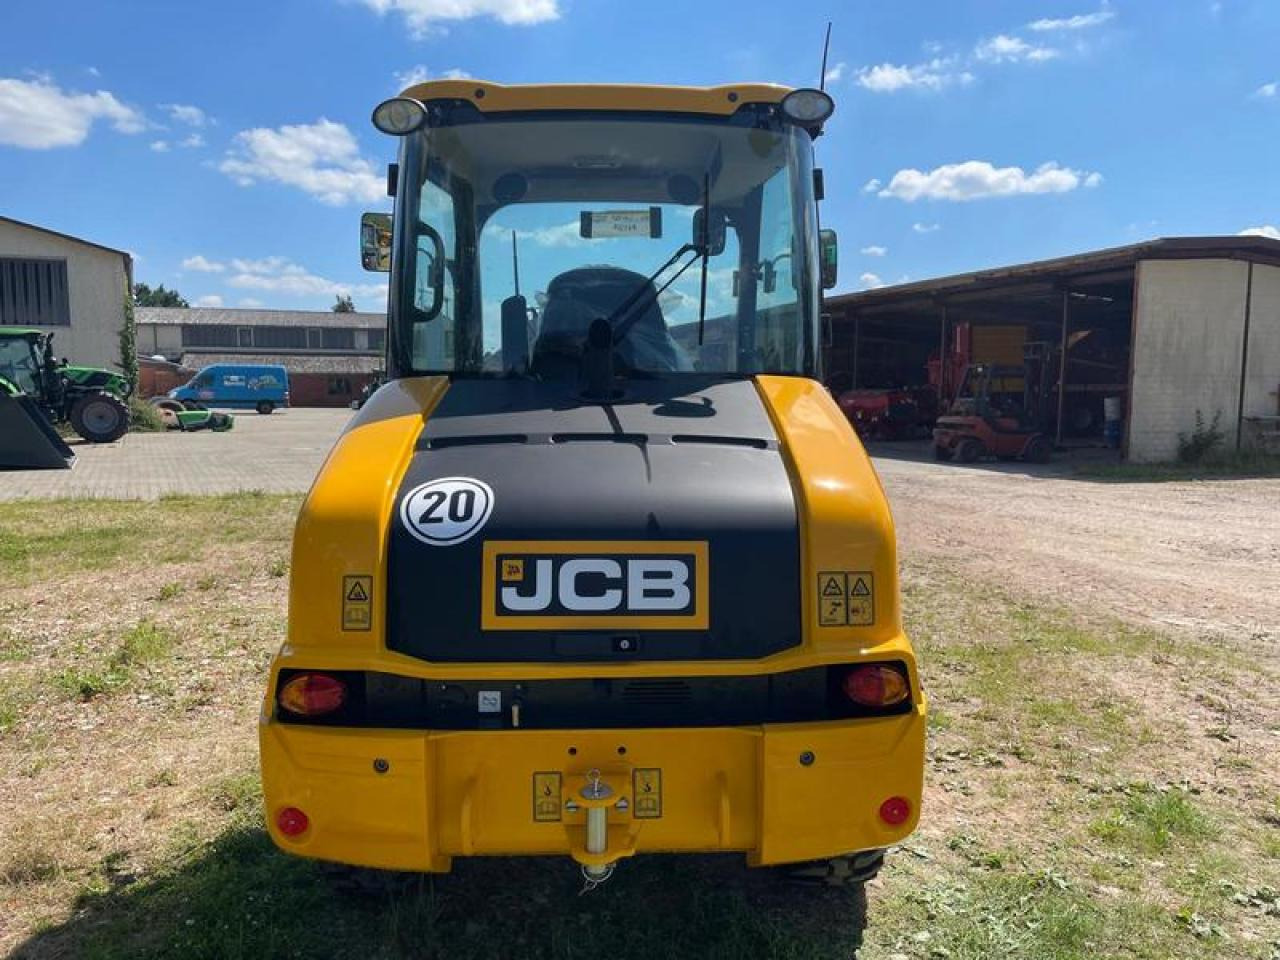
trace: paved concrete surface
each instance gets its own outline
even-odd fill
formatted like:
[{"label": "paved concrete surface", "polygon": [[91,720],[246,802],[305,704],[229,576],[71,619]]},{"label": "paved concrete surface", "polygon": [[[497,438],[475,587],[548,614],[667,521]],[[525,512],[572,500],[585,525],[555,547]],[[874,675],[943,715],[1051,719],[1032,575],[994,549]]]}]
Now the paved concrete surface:
[{"label": "paved concrete surface", "polygon": [[253,412],[237,414],[235,428],[228,433],[180,432],[130,434],[115,444],[72,443],[79,460],[71,470],[23,471],[0,470],[0,500],[67,498],[150,499],[169,494],[205,495],[255,490],[274,493],[305,492],[352,412],[346,409],[297,408],[263,417]]}]

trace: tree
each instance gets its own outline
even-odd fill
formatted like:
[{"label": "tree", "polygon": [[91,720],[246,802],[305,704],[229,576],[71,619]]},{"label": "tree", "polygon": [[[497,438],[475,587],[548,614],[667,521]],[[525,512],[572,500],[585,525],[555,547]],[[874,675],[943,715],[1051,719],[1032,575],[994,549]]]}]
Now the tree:
[{"label": "tree", "polygon": [[351,295],[338,295],[334,304],[331,309],[336,313],[348,313],[357,312]]},{"label": "tree", "polygon": [[144,283],[135,283],[134,288],[134,300],[137,306],[189,308],[190,304],[175,290],[167,290],[162,283],[153,289]]},{"label": "tree", "polygon": [[119,365],[132,387],[136,389],[139,382],[139,371],[136,346],[136,324],[134,310],[134,305],[126,290],[124,294],[124,321],[119,334],[120,361]]}]

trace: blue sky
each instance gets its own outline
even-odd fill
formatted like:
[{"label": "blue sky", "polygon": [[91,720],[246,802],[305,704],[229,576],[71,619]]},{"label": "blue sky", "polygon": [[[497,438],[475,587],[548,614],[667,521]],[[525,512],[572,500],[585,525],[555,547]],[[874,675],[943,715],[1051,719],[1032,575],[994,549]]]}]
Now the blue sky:
[{"label": "blue sky", "polygon": [[817,79],[822,29],[835,20],[828,84],[838,107],[817,152],[828,179],[823,221],[841,232],[841,289],[854,289],[1179,234],[1280,233],[1280,3],[1275,0],[1190,0],[1141,2],[960,0],[914,3],[724,0],[270,0],[190,4],[156,0],[70,1],[51,19],[47,5],[7,3],[0,15],[0,212],[134,252],[138,280],[175,286],[194,303],[323,309],[348,290],[364,308],[382,306],[380,277],[359,270],[356,230],[361,209],[385,209],[381,173],[395,146],[368,125],[369,111],[407,76],[464,74],[500,82],[621,81],[708,84],[752,80],[811,86]]}]

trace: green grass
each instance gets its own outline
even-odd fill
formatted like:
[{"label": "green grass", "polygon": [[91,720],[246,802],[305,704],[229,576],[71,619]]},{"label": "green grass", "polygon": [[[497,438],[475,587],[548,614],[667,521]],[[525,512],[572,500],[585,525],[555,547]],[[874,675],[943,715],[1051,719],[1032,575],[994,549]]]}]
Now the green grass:
[{"label": "green grass", "polygon": [[[0,902],[17,905],[18,958],[358,957],[364,960],[504,958],[775,958],[851,960],[857,935],[847,892],[780,886],[738,857],[641,856],[623,863],[613,881],[583,898],[575,866],[566,858],[458,860],[448,877],[402,877],[389,892],[357,894],[335,888],[324,869],[276,851],[263,833],[261,788],[250,756],[264,669],[283,630],[287,544],[295,499],[251,497],[116,505],[76,524],[76,535],[93,540],[99,527],[121,529],[116,557],[64,555],[58,538],[28,543],[26,579],[0,584],[0,610],[21,611],[22,653],[0,663],[0,721],[19,728],[0,739],[4,794],[18,799],[0,809]],[[1064,605],[1033,604],[995,584],[967,580],[947,564],[907,561],[904,610],[930,696],[928,791],[921,828],[873,887],[864,960],[1200,960],[1270,960],[1280,929],[1266,891],[1280,887],[1280,798],[1218,762],[1242,748],[1207,736],[1226,705],[1241,705],[1231,730],[1242,731],[1267,709],[1268,669],[1222,642],[1162,636]],[[59,614],[43,604],[46,574],[68,591],[82,578],[98,589],[140,562],[183,563],[184,579],[149,578],[126,612],[109,612],[95,628],[52,643],[41,630]],[[1214,699],[1194,704],[1210,723],[1191,730],[1185,715],[1152,707],[1138,691],[1191,676],[1213,680]],[[70,536],[66,505],[0,506],[0,527]],[[68,717],[98,722],[88,746],[67,735]],[[198,660],[218,674],[199,683],[184,674]],[[1202,794],[1153,782],[1165,777],[1199,784]],[[164,746],[144,764],[134,743]],[[49,691],[90,702],[69,705]],[[16,639],[0,633],[0,652]]]},{"label": "green grass", "polygon": [[1120,844],[1140,852],[1151,854],[1166,852],[1176,841],[1200,839],[1210,836],[1212,831],[1211,821],[1197,806],[1190,795],[1176,788],[1154,793],[1148,790],[1136,792],[1125,798],[1119,809],[1106,818],[1096,821],[1090,828],[1092,834],[1102,840]]},{"label": "green grass", "polygon": [[156,503],[97,500],[70,500],[57,502],[52,510],[49,502],[21,502],[0,504],[0,569],[5,571],[7,585],[16,586],[40,580],[106,570],[123,563],[145,563],[166,544],[182,544],[171,559],[198,559],[214,546],[251,540],[266,547],[290,542],[292,520],[299,503],[299,497],[244,493],[217,497],[167,497]]},{"label": "green grass", "polygon": [[156,958],[227,960],[254,957],[442,958],[465,960],[495,957],[640,960],[696,956],[708,960],[764,957],[792,960],[851,957],[855,938],[847,922],[853,904],[844,892],[806,889],[782,893],[751,881],[736,859],[648,857],[627,865],[610,884],[582,898],[576,868],[564,860],[478,860],[458,863],[452,875],[436,878],[403,878],[383,892],[355,893],[340,888],[313,863],[276,853],[256,822],[228,828],[211,843],[193,842],[180,849],[168,867],[145,879],[104,889],[97,883],[80,895],[74,920],[36,935],[13,957],[53,956],[67,950],[85,960]]},{"label": "green grass", "polygon": [[1237,454],[1222,454],[1202,462],[1193,464],[1173,463],[1146,464],[1130,463],[1089,463],[1076,465],[1074,475],[1078,478],[1108,482],[1161,482],[1280,476],[1280,454],[1245,451]]}]

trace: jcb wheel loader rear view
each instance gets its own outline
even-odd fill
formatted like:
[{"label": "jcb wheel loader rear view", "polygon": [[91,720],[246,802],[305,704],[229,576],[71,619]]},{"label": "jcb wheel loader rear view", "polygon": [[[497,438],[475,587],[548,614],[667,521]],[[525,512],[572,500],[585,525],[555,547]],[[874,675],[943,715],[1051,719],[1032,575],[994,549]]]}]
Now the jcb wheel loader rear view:
[{"label": "jcb wheel loader rear view", "polygon": [[125,402],[133,388],[125,377],[107,370],[69,365],[56,359],[53,349],[53,334],[36,329],[0,327],[0,468],[54,468],[71,466],[76,456],[59,435],[54,425],[67,422],[80,437],[89,442],[115,442],[129,430],[129,413]]},{"label": "jcb wheel loader rear view", "polygon": [[374,111],[375,125],[401,139],[392,177],[395,216],[366,214],[361,235],[365,267],[390,270],[388,380],[357,413],[328,458],[301,510],[294,540],[288,636],[272,666],[260,723],[261,758],[269,833],[286,852],[375,869],[447,872],[454,857],[542,854],[571,856],[595,885],[629,856],[654,852],[741,851],[752,865],[795,865],[798,877],[858,885],[916,825],[921,801],[926,702],[900,613],[893,524],[878,478],[847,420],[818,380],[821,286],[835,282],[835,236],[819,232],[812,143],[833,108],[826,93],[777,87],[510,86],[448,79],[414,86]]}]

